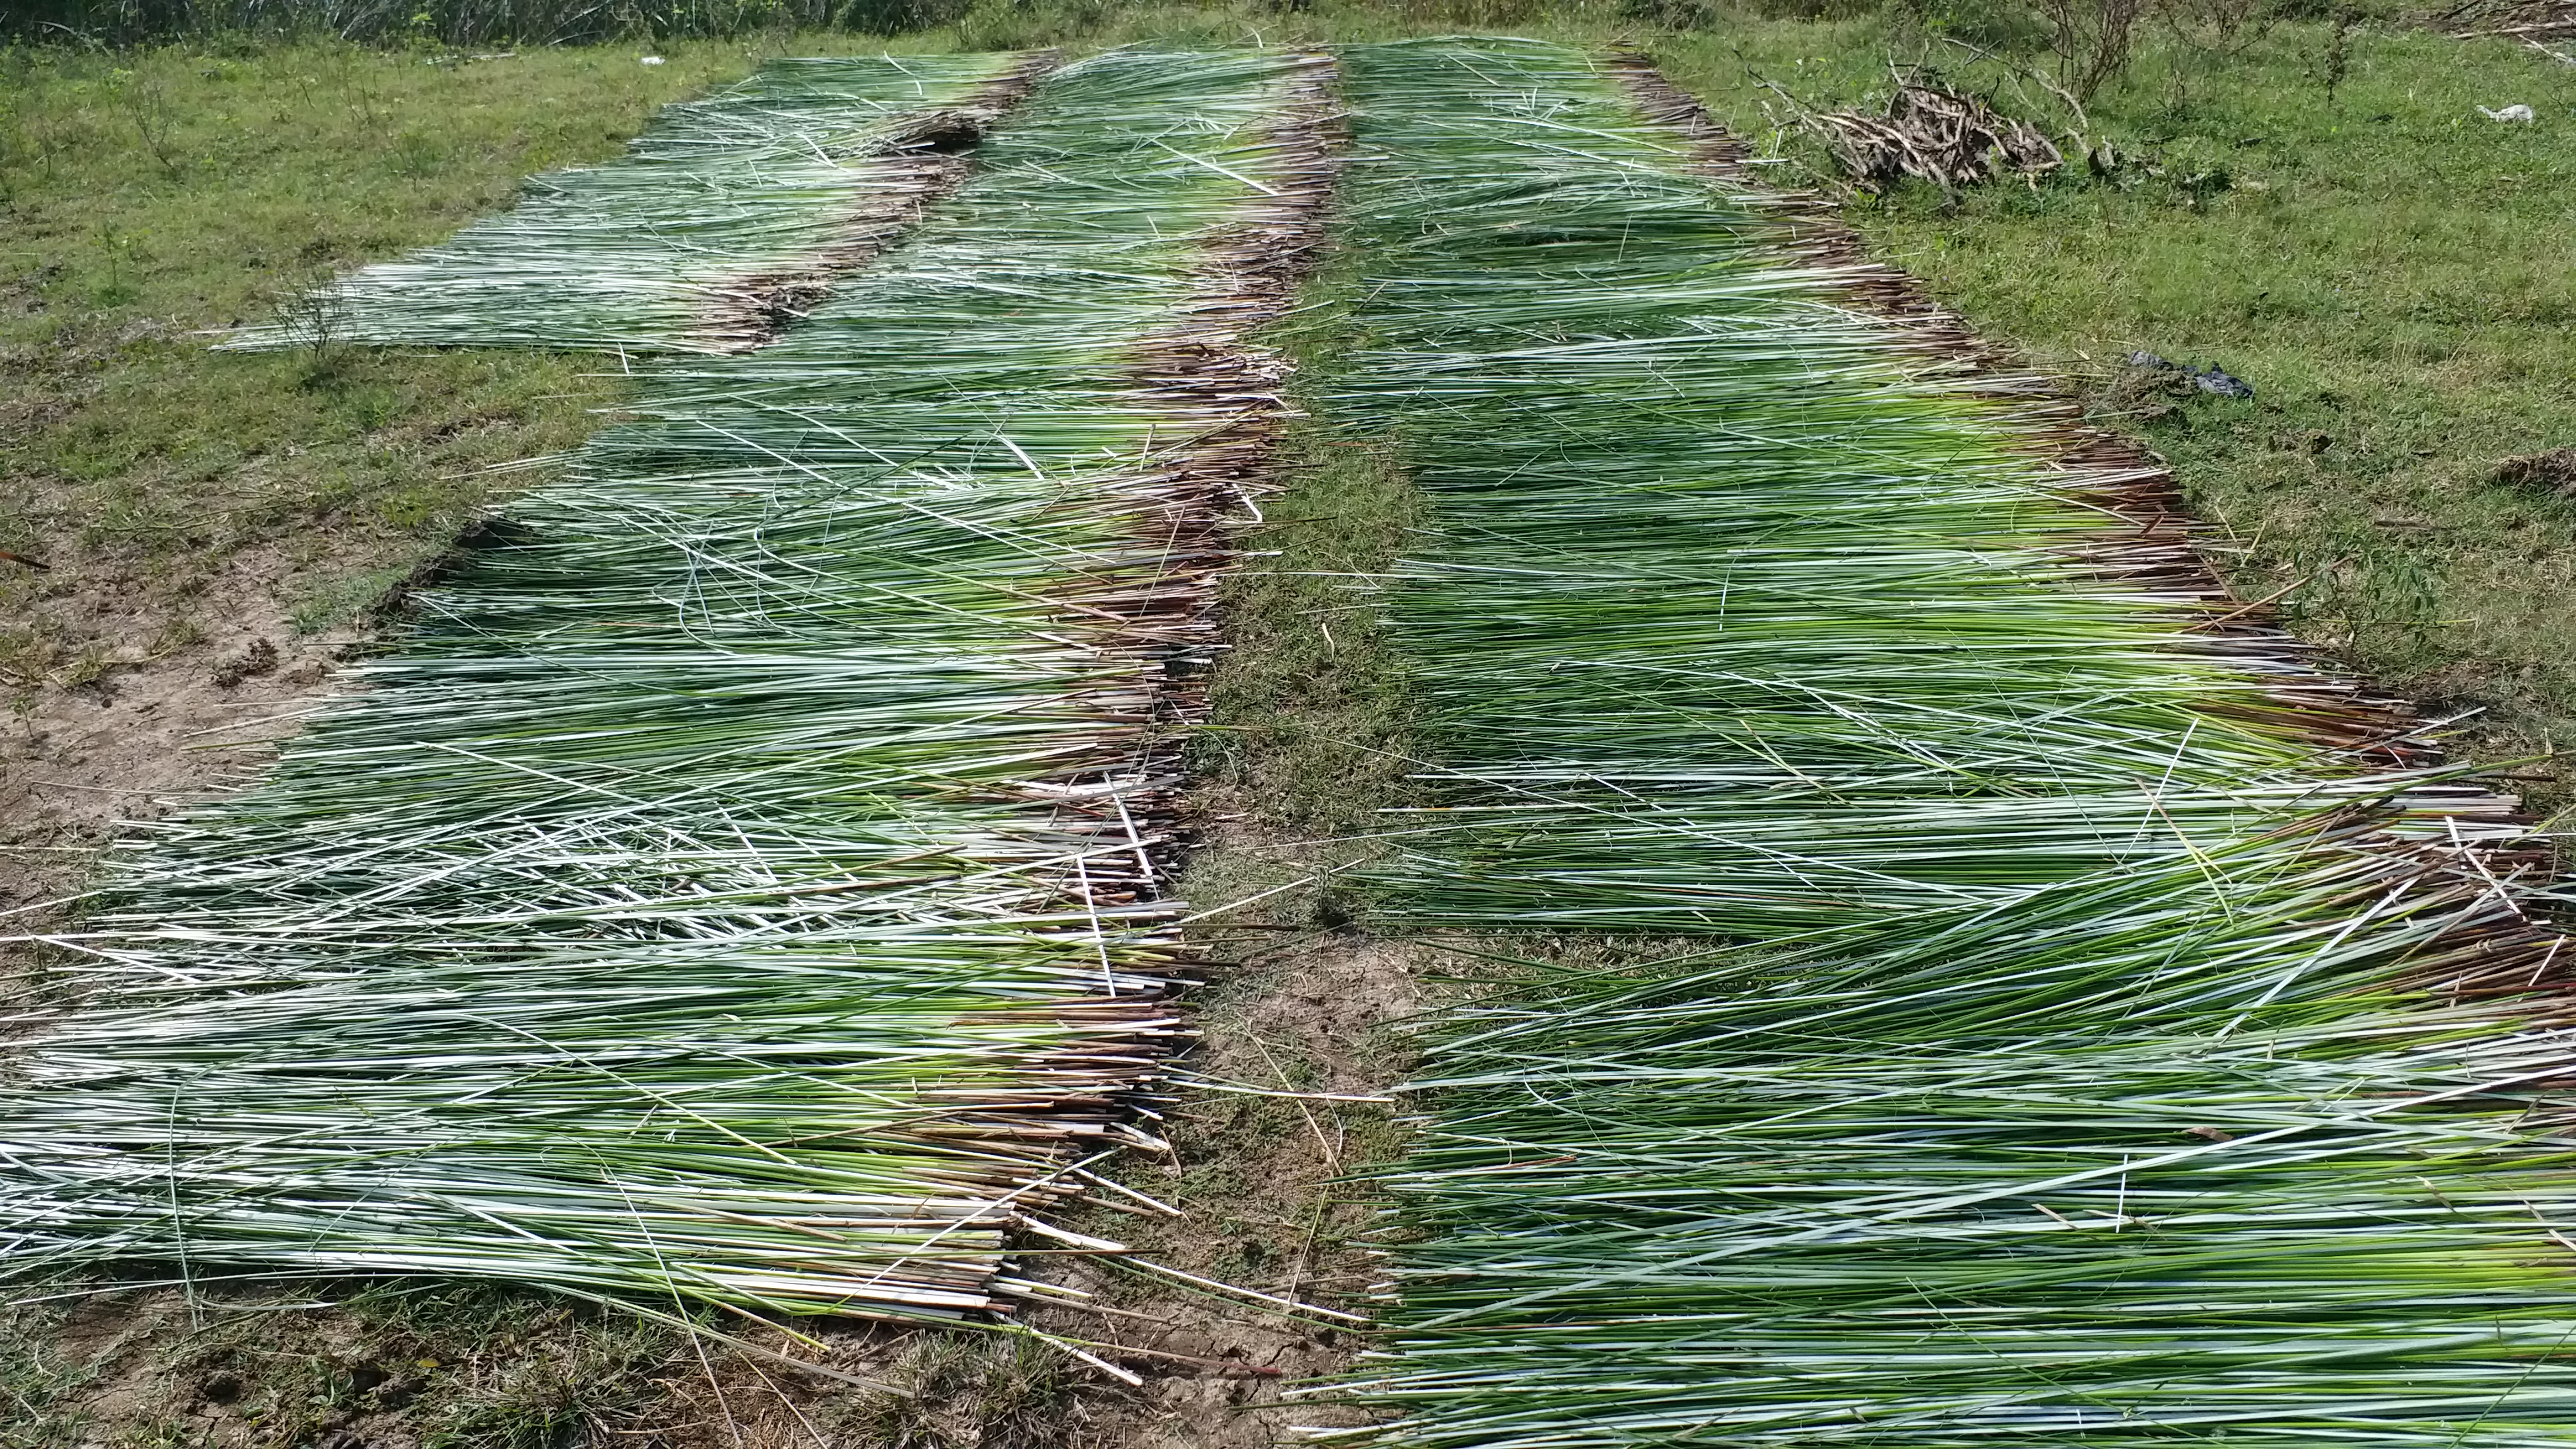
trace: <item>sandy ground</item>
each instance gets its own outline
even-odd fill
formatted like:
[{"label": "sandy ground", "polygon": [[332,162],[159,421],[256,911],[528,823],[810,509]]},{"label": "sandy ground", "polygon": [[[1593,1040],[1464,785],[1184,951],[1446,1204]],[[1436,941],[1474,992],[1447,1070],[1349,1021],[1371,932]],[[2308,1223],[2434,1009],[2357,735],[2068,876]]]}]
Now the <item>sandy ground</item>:
[{"label": "sandy ground", "polygon": [[12,711],[0,731],[0,905],[9,909],[11,934],[59,923],[62,912],[47,905],[92,881],[98,853],[124,821],[154,820],[185,801],[239,786],[254,778],[298,716],[326,695],[347,652],[364,637],[351,629],[299,635],[287,609],[305,571],[267,547],[236,554],[200,592],[172,600],[152,588],[150,579],[113,563],[62,559],[17,586],[23,624],[45,641],[39,658],[22,658]]}]

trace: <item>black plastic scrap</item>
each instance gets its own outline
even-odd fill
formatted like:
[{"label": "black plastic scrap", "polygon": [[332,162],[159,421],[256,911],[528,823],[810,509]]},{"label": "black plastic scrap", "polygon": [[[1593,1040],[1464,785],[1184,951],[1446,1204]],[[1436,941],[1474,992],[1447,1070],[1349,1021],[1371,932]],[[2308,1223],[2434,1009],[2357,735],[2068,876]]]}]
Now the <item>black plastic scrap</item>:
[{"label": "black plastic scrap", "polygon": [[2251,398],[2256,394],[2251,384],[2226,372],[2214,364],[2200,368],[2172,361],[2152,352],[2141,350],[2131,353],[2127,359],[2129,367],[2146,371],[2174,374],[2202,391],[2226,397]]}]

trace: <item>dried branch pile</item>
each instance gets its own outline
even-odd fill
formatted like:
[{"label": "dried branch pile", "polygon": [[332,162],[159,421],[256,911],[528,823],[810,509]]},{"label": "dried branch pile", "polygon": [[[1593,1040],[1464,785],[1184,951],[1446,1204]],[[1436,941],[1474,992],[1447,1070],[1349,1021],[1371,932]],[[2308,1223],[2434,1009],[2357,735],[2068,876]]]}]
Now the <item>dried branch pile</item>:
[{"label": "dried branch pile", "polygon": [[1838,167],[1866,188],[1883,191],[1909,175],[1933,183],[1948,191],[2013,175],[2032,178],[2061,168],[2065,159],[2060,149],[2032,124],[1998,112],[1982,98],[1926,83],[1901,84],[1881,117],[1857,111],[1803,112],[1800,121],[1824,140]]},{"label": "dried branch pile", "polygon": [[2438,15],[2437,22],[2450,33],[2461,38],[2499,36],[2529,41],[2576,39],[2576,4],[2563,0],[2468,0]]}]

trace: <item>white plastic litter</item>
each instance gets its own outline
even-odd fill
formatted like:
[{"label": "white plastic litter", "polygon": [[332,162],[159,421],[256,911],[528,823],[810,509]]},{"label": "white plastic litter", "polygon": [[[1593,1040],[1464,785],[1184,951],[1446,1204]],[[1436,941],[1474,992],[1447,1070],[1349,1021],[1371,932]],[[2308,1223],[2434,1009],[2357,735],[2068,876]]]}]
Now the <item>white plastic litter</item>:
[{"label": "white plastic litter", "polygon": [[2534,122],[2536,118],[2533,108],[2529,104],[2515,103],[2494,111],[2483,106],[2476,107],[2481,114],[2494,121],[2528,123]]},{"label": "white plastic litter", "polygon": [[640,64],[650,66],[658,66],[665,63],[664,58],[658,55],[647,55],[638,58]]}]

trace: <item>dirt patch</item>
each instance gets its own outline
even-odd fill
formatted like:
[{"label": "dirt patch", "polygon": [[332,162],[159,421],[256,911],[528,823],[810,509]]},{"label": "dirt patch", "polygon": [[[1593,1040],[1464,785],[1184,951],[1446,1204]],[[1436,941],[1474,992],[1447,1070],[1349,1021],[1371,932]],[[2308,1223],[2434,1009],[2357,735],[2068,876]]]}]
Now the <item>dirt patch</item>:
[{"label": "dirt patch", "polygon": [[1049,1307],[1032,1315],[1038,1327],[1075,1338],[1145,1381],[1124,1395],[1128,1420],[1110,1443],[1142,1449],[1247,1449],[1292,1441],[1292,1425],[1349,1422],[1347,1410],[1286,1399],[1285,1391],[1342,1369],[1360,1345],[1353,1329],[1376,1273],[1366,1235],[1375,1220],[1374,1193],[1354,1176],[1390,1163],[1400,1147],[1396,1108],[1381,1099],[1410,1065],[1408,1044],[1392,1024],[1420,1009],[1423,950],[1346,930],[1305,934],[1253,947],[1210,973],[1199,1050],[1182,1062],[1174,1092],[1157,1109],[1171,1151],[1158,1162],[1130,1153],[1118,1181],[1185,1216],[1170,1216],[1113,1191],[1099,1195],[1078,1229],[1127,1243],[1144,1263],[1346,1316],[1293,1315],[1115,1260],[1062,1258],[1038,1276],[1091,1295],[1083,1308]]},{"label": "dirt patch", "polygon": [[205,1449],[408,1449],[425,1444],[544,1446],[586,1430],[622,1433],[662,1397],[654,1380],[697,1362],[673,1332],[620,1315],[571,1307],[530,1294],[448,1287],[337,1285],[344,1307],[312,1307],[296,1288],[136,1289],[14,1312],[12,1338],[47,1342],[43,1363],[8,1363],[8,1391],[41,1412],[12,1426],[6,1443],[47,1449],[183,1443]]},{"label": "dirt patch", "polygon": [[2548,452],[2510,458],[2498,466],[2495,475],[2496,481],[2515,487],[2576,500],[2576,447],[2562,447]]},{"label": "dirt patch", "polygon": [[0,737],[0,905],[18,930],[60,917],[42,904],[79,888],[120,821],[157,819],[179,803],[247,782],[302,710],[323,696],[359,630],[298,633],[291,615],[305,579],[335,572],[328,563],[295,564],[274,547],[253,547],[235,555],[182,594],[157,589],[148,573],[110,559],[62,559],[10,582],[14,620],[0,629],[0,664],[13,706]]}]

